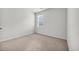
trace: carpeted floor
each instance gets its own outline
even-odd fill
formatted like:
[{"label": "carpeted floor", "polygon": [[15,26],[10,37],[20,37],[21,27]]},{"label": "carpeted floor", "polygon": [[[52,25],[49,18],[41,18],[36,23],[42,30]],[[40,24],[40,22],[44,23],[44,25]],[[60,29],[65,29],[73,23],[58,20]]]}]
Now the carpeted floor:
[{"label": "carpeted floor", "polygon": [[0,43],[0,50],[3,51],[68,51],[67,41],[62,39],[59,39],[55,38],[42,35],[38,34],[32,34],[32,35],[20,37],[18,38],[6,41]]}]

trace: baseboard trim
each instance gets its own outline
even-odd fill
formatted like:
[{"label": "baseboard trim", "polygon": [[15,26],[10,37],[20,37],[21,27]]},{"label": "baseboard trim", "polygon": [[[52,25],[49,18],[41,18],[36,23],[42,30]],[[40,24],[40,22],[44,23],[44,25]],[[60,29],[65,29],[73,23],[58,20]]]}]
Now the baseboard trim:
[{"label": "baseboard trim", "polygon": [[24,35],[23,35],[11,38],[8,38],[0,40],[0,42],[3,42],[15,39],[25,36],[28,36],[33,34],[35,33],[31,33],[31,34],[26,35],[28,34]]},{"label": "baseboard trim", "polygon": [[35,33],[38,34],[49,37],[58,39],[67,40],[65,39],[56,37],[43,34],[39,33]]},{"label": "baseboard trim", "polygon": [[[17,37],[9,38],[1,40],[0,41],[1,42],[7,41],[10,40],[19,38],[24,36],[28,36],[34,34],[39,34],[44,36],[51,37],[52,39],[52,37],[53,36],[44,35],[46,34],[35,33],[31,33],[31,34],[18,36]],[[67,39],[65,39],[55,37],[53,37],[54,38],[65,40]]]}]

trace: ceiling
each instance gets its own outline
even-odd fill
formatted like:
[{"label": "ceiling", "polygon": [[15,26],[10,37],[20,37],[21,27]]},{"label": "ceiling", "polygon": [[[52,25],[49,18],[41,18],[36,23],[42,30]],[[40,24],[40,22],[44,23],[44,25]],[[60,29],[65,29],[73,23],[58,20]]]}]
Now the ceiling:
[{"label": "ceiling", "polygon": [[35,13],[37,13],[44,10],[49,9],[47,8],[32,8],[32,11]]}]

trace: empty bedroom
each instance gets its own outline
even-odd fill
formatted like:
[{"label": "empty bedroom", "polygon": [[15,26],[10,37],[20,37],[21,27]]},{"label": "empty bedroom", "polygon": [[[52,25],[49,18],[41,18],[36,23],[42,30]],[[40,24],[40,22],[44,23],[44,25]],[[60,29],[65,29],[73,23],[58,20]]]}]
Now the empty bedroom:
[{"label": "empty bedroom", "polygon": [[67,8],[0,8],[0,51],[67,51],[69,50],[68,46],[67,37]]}]

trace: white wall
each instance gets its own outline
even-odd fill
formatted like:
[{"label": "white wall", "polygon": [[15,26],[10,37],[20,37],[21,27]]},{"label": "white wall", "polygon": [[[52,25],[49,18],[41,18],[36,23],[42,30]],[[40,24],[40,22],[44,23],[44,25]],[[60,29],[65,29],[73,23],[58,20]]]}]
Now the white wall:
[{"label": "white wall", "polygon": [[32,10],[27,8],[26,9],[20,8],[14,8],[10,9],[6,8],[4,9],[2,9],[2,17],[1,15],[2,19],[2,24],[1,24],[3,28],[2,32],[3,36],[3,39],[1,40],[0,41],[4,41],[10,39],[15,38],[20,36],[32,34],[34,31],[34,13],[32,13]]},{"label": "white wall", "polygon": [[53,9],[48,9],[44,11],[40,12],[36,14],[36,18],[38,15],[44,15],[44,24],[41,26],[38,27],[40,28],[36,27],[36,32],[42,34],[50,36],[59,38],[66,39],[66,20],[67,16],[66,18],[67,14],[66,16],[67,10],[64,8],[51,8]]},{"label": "white wall", "polygon": [[[2,10],[0,8],[0,27],[1,29],[1,23],[2,19],[1,14],[2,16]],[[1,34],[2,36],[2,30],[0,29],[0,39],[2,39],[1,36],[2,38]]]},{"label": "white wall", "polygon": [[67,38],[69,49],[69,50],[74,51],[79,51],[79,8],[68,8],[68,14],[67,12],[68,16],[67,18],[68,18],[67,22],[67,26],[68,32],[67,33],[68,37]]}]

